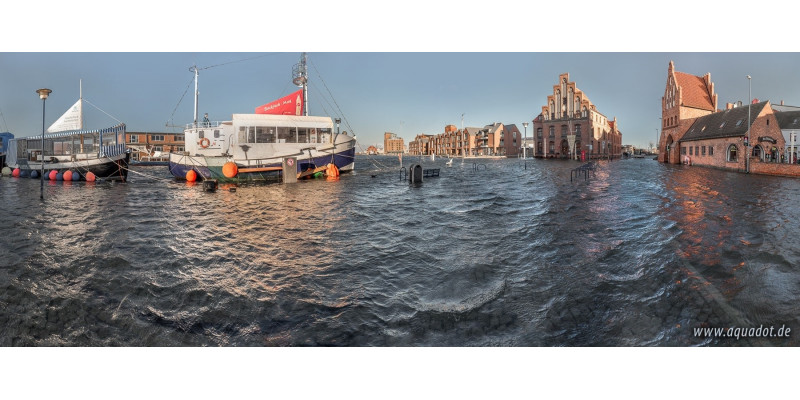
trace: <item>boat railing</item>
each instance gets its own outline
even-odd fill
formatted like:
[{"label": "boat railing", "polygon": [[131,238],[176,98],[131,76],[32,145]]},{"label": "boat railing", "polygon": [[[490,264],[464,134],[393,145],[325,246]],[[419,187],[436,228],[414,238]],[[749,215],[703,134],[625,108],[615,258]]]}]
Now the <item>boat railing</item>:
[{"label": "boat railing", "polygon": [[195,125],[194,123],[190,123],[185,125],[185,129],[200,128],[210,128],[217,127],[221,126],[221,121],[211,121],[207,122],[200,122]]}]

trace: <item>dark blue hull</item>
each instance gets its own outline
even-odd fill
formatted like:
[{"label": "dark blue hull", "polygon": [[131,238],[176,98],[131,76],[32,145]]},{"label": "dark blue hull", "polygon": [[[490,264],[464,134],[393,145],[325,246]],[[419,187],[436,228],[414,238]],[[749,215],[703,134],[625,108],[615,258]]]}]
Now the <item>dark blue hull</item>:
[{"label": "dark blue hull", "polygon": [[[187,172],[193,170],[199,175],[197,179],[213,179],[223,182],[277,182],[282,180],[282,171],[240,172],[235,178],[227,178],[222,174],[221,167],[217,167],[201,165],[200,161],[205,159],[201,157],[195,158],[186,156],[179,162],[170,161],[168,166],[171,174],[178,179],[185,179]],[[308,159],[297,159],[296,172],[299,173],[310,168],[321,167],[333,162],[337,168],[341,169],[354,163],[355,151],[355,147],[351,149],[336,153],[333,157],[329,155],[321,156]],[[281,167],[281,163],[270,163],[261,165],[237,165],[240,169],[245,168],[277,168]]]}]

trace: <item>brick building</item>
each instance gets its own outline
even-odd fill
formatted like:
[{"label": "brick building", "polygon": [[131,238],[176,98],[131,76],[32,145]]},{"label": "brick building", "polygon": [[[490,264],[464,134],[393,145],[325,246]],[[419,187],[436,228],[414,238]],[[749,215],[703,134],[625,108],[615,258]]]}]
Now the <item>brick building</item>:
[{"label": "brick building", "polygon": [[160,161],[165,162],[169,160],[168,152],[179,153],[184,152],[185,146],[184,133],[133,132],[126,132],[125,142],[127,146],[133,149],[131,156],[132,161]]},{"label": "brick building", "polygon": [[[701,77],[675,71],[673,61],[669,63],[665,94],[662,98],[662,132],[659,142],[659,161],[669,163],[681,163],[744,171],[748,169],[748,156],[751,171],[769,169],[756,164],[780,162],[785,148],[785,141],[779,121],[779,114],[768,101],[760,102],[756,100],[748,105],[736,105],[728,103],[725,110],[717,111],[718,97],[709,73]],[[749,147],[745,140],[749,127]]]},{"label": "brick building", "polygon": [[426,155],[430,154],[431,150],[431,142],[433,135],[422,134],[418,134],[413,141],[409,142],[409,155]]},{"label": "brick building", "polygon": [[385,132],[384,137],[384,153],[389,154],[404,153],[405,147],[403,139],[399,137],[395,134],[390,132]]},{"label": "brick building", "polygon": [[[596,107],[581,90],[577,88],[575,82],[570,82],[568,73],[559,75],[559,83],[553,86],[553,93],[547,96],[547,104],[542,107],[542,111],[533,121],[533,131],[535,146],[534,150],[537,157],[556,158],[603,158],[607,157],[618,158],[622,155],[622,137],[616,118],[608,120],[606,116],[598,112]],[[570,145],[570,135],[574,135],[574,144]]]},{"label": "brick building", "polygon": [[409,145],[409,155],[426,155],[435,154],[441,156],[455,157],[476,156],[500,156],[515,157],[519,154],[522,143],[522,136],[515,124],[507,125],[500,123],[495,123],[482,127],[466,127],[460,130],[454,125],[447,125],[442,133],[435,135],[418,134]]}]

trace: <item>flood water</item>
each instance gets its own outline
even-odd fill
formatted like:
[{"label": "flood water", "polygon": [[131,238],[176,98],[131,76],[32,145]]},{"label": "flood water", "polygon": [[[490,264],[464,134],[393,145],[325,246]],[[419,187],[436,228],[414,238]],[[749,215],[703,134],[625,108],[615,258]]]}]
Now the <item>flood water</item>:
[{"label": "flood water", "polygon": [[[3,177],[0,184],[0,346],[728,346],[798,346],[800,331],[800,219],[796,214],[800,180],[733,173],[711,169],[660,164],[648,158],[601,162],[593,176],[570,182],[570,171],[581,163],[565,161],[504,159],[456,160],[451,168],[442,159],[421,161],[425,168],[440,168],[440,175],[413,186],[401,179],[397,157],[358,156],[355,173],[342,175],[338,181],[315,180],[286,185],[242,186],[233,192],[224,187],[214,193],[170,179],[166,167],[134,167],[128,183],[45,182],[45,201],[39,200],[39,180]],[[795,336],[766,338],[696,337],[694,328],[762,327],[790,327]],[[420,159],[405,157],[405,166]]]}]

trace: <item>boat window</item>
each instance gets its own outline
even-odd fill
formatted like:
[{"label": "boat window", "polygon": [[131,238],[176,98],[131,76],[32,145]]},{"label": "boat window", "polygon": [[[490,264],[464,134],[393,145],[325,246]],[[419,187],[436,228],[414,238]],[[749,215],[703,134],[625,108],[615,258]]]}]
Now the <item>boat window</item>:
[{"label": "boat window", "polygon": [[269,134],[269,131],[272,129],[268,127],[255,127],[256,133],[255,132],[256,137],[256,143],[270,143],[274,141],[270,140]]},{"label": "boat window", "polygon": [[296,128],[292,127],[277,127],[277,143],[297,143],[297,136],[296,138],[297,133]]},{"label": "boat window", "polygon": [[298,128],[298,142],[301,143],[312,143],[310,139],[310,133],[311,129],[309,128]]},{"label": "boat window", "polygon": [[246,127],[240,126],[238,130],[238,142],[241,143],[247,143],[247,140]]},{"label": "boat window", "polygon": [[220,132],[217,128],[217,130],[214,130],[214,138],[216,139],[220,137]]},{"label": "boat window", "polygon": [[205,138],[205,134],[203,130],[199,130],[198,133],[198,138],[201,139]]}]

